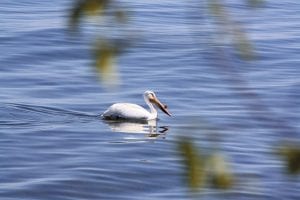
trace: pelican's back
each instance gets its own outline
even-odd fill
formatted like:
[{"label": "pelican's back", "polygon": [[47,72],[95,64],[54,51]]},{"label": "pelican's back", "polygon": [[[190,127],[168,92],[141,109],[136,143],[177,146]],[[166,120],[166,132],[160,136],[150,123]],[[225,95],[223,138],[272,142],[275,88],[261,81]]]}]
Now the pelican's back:
[{"label": "pelican's back", "polygon": [[118,103],[111,105],[102,115],[104,119],[110,119],[114,120],[121,119],[131,119],[142,120],[146,120],[149,118],[150,114],[147,110],[140,106],[136,104],[126,103]]}]

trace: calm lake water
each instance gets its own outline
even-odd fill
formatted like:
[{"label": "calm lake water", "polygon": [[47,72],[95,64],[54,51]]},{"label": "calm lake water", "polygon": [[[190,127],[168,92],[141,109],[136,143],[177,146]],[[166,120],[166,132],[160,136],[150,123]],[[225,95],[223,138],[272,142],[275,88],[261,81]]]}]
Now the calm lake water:
[{"label": "calm lake water", "polygon": [[[287,175],[284,162],[275,152],[276,146],[288,139],[299,140],[300,120],[300,67],[300,3],[296,1],[268,1],[258,9],[250,9],[244,1],[228,1],[227,8],[232,19],[242,26],[251,40],[257,60],[245,61],[238,59],[230,45],[230,37],[217,34],[218,27],[208,12],[206,4],[195,1],[122,1],[121,6],[129,11],[129,24],[125,28],[125,33],[136,40],[118,59],[121,81],[118,89],[110,90],[99,81],[92,64],[91,47],[98,29],[93,28],[92,22],[86,22],[79,37],[68,34],[67,17],[72,1],[62,1],[2,0],[0,4],[0,65],[0,200],[71,199],[85,200],[90,199],[191,199],[185,180],[183,165],[177,149],[177,141],[183,136],[188,136],[198,145],[201,152],[208,153],[214,150],[225,157],[235,177],[235,184],[232,189],[225,191],[214,189],[208,185],[203,189],[201,198],[212,199],[300,199],[300,177]],[[168,104],[172,117],[159,113],[160,118],[156,127],[138,124],[115,123],[111,124],[101,121],[99,116],[111,103],[124,101],[145,105],[141,94],[148,89],[154,90],[163,103]]]}]

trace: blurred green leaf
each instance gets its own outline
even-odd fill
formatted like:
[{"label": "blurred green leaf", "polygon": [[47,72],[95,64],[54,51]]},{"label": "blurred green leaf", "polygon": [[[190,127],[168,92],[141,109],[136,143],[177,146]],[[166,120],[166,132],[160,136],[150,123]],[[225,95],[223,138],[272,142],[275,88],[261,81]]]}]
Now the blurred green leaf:
[{"label": "blurred green leaf", "polygon": [[189,187],[193,190],[199,189],[199,188],[204,186],[205,178],[204,168],[204,164],[202,161],[203,158],[199,153],[197,149],[192,143],[190,140],[186,139],[182,139],[179,143],[179,151],[182,156],[184,165],[186,169],[185,172],[186,172],[186,176]]},{"label": "blurred green leaf", "polygon": [[107,5],[109,1],[110,0],[85,0],[83,6],[82,5],[84,13],[87,15],[93,16],[101,14],[104,9]]},{"label": "blurred green leaf", "polygon": [[290,174],[295,174],[300,173],[300,147],[294,144],[290,144],[284,146],[279,149],[279,153],[283,156],[285,163],[286,161],[287,172]]},{"label": "blurred green leaf", "polygon": [[217,0],[212,0],[207,3],[209,3],[208,6],[210,7],[208,7],[211,13],[215,16],[224,17],[224,9],[221,3]]},{"label": "blurred green leaf", "polygon": [[245,32],[237,30],[236,29],[233,36],[234,38],[234,44],[240,57],[246,60],[250,60],[254,58],[254,53],[252,45]]},{"label": "blurred green leaf", "polygon": [[229,169],[228,165],[225,161],[224,157],[220,155],[215,153],[207,156],[204,156],[199,153],[199,149],[195,147],[191,140],[185,138],[179,141],[179,151],[182,156],[186,174],[187,182],[190,188],[195,191],[196,190],[204,187],[206,183],[211,183],[211,187],[212,186],[217,189],[227,189],[231,188],[234,182],[233,176]]},{"label": "blurred green leaf", "polygon": [[115,16],[118,22],[123,23],[127,22],[128,21],[127,14],[124,10],[118,10],[116,11],[115,12]]},{"label": "blurred green leaf", "polygon": [[74,30],[77,28],[80,18],[85,15],[88,16],[90,16],[101,15],[103,10],[105,9],[109,2],[109,0],[78,0],[74,5],[72,8],[71,13],[69,19],[69,25],[73,31]]},{"label": "blurred green leaf", "polygon": [[248,4],[253,7],[257,7],[262,5],[262,4],[266,2],[263,0],[248,0]]},{"label": "blurred green leaf", "polygon": [[115,65],[115,59],[117,55],[117,48],[113,45],[107,41],[101,40],[100,42],[99,40],[95,48],[95,59],[96,61],[95,66],[100,77],[102,81],[106,84],[113,85],[117,85],[119,82],[119,75]]},{"label": "blurred green leaf", "polygon": [[212,185],[217,188],[220,189],[227,189],[231,188],[233,184],[233,180],[231,175],[227,173],[222,173],[220,174],[216,174],[213,176],[212,177]]},{"label": "blurred green leaf", "polygon": [[209,170],[211,183],[215,188],[222,189],[228,189],[232,187],[233,183],[233,175],[232,175],[226,162],[225,161],[224,157],[218,154],[214,154],[209,157]]},{"label": "blurred green leaf", "polygon": [[223,29],[221,29],[225,34],[227,33],[231,36],[232,40],[232,44],[233,44],[238,54],[242,59],[249,60],[254,58],[254,53],[252,45],[245,31],[243,31],[239,24],[233,21],[231,18],[230,14],[225,8],[221,1],[217,0],[211,0],[213,1],[209,1],[209,5],[210,13],[211,11],[213,17],[217,19],[219,23],[218,24]]}]

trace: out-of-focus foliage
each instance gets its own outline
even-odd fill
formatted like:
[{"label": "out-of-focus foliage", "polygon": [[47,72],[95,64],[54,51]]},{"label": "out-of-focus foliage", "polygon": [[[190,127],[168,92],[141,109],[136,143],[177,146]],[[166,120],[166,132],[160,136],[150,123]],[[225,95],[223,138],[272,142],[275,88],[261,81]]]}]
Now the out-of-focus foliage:
[{"label": "out-of-focus foliage", "polygon": [[[189,187],[193,190],[197,190],[209,186],[219,189],[228,189],[232,187],[234,183],[234,178],[225,159],[221,154],[217,153],[204,154],[203,149],[197,148],[190,139],[185,138],[179,141],[178,147],[185,169],[185,176]],[[246,59],[250,59],[254,58],[254,53],[252,44],[247,35],[240,24],[235,21],[226,8],[226,3],[221,0],[206,1],[211,15],[219,29],[221,37],[230,38],[231,44],[235,49],[240,58]],[[100,36],[94,42],[95,67],[103,83],[115,84],[119,82],[119,76],[115,61],[120,50],[127,47],[104,36],[100,31]],[[117,4],[112,4],[112,0],[78,0],[73,6],[69,19],[69,24],[70,30],[77,32],[82,18],[87,17],[99,17],[104,20],[107,16],[107,10]],[[300,173],[300,147],[293,145],[287,145],[282,147],[279,151],[286,163],[288,173],[293,174]],[[110,21],[110,23],[114,22],[118,25],[123,24],[127,22],[127,16],[124,10],[117,8],[109,10],[110,15],[114,15],[114,21]],[[247,0],[248,5],[255,7],[263,4],[264,0]],[[259,99],[255,93],[248,94],[247,97],[251,96],[256,103],[257,107],[262,108]],[[243,85],[243,88],[247,88],[247,84],[245,84],[243,79],[236,78],[231,84],[236,84]],[[269,119],[268,122],[273,120],[262,116],[258,116],[257,119]],[[237,78],[238,74],[232,74]],[[269,115],[271,119],[273,115]],[[230,66],[226,68],[231,69]]]},{"label": "out-of-focus foliage", "polygon": [[[107,18],[109,18],[109,23],[113,23],[116,27],[119,22],[123,24],[127,22],[127,16],[125,11],[117,8],[113,5],[111,0],[77,0],[74,4],[71,10],[69,20],[69,25],[70,29],[73,33],[77,32],[82,18],[101,18],[103,22]],[[95,67],[103,84],[107,86],[117,86],[119,82],[119,75],[116,64],[116,60],[120,50],[125,48],[123,43],[115,42],[110,36],[103,33],[99,31],[98,38],[92,43],[95,43],[93,51],[94,53]],[[111,12],[106,12],[109,8]],[[113,19],[115,21],[110,21]],[[108,26],[112,28],[113,26]]]},{"label": "out-of-focus foliage", "polygon": [[[116,6],[119,2],[114,2],[111,0],[76,0],[70,12],[69,22],[69,26],[73,33],[78,31],[82,18],[88,17],[105,19],[109,13],[110,16],[114,14],[115,25],[119,23],[124,24],[127,22],[127,16],[125,11]],[[213,0],[211,1],[206,1],[209,7],[212,15],[220,26],[222,33],[220,34],[225,34],[231,38],[232,44],[235,48],[238,55],[242,58],[247,59],[252,59],[254,54],[252,46],[247,36],[240,26],[233,21],[221,0]],[[99,33],[99,40],[103,42],[95,44],[95,60],[97,71],[99,72],[99,76],[105,85],[117,85],[118,78],[119,76],[117,68],[113,61],[116,60],[119,51],[115,51],[115,48],[120,49],[117,42],[113,42],[105,36],[104,37],[100,31]],[[260,4],[263,0],[248,0],[249,5],[255,6]],[[103,48],[100,44],[104,44]],[[105,12],[108,10],[111,12]],[[110,23],[114,23],[112,20]],[[122,46],[123,50],[124,46]]]},{"label": "out-of-focus foliage", "polygon": [[69,19],[69,24],[72,29],[73,30],[77,30],[80,20],[83,16],[98,16],[102,15],[103,11],[107,6],[109,2],[109,0],[78,0],[73,6]]},{"label": "out-of-focus foliage", "polygon": [[249,39],[246,33],[242,30],[241,26],[237,23],[235,23],[231,17],[229,12],[226,9],[221,0],[212,0],[207,2],[209,3],[208,4],[210,12],[216,21],[216,23],[220,26],[220,30],[223,32],[220,34],[225,36],[230,37],[233,45],[236,49],[237,54],[242,58],[247,60],[255,58],[254,57],[254,53],[253,48]]},{"label": "out-of-focus foliage", "polygon": [[279,154],[282,156],[286,166],[287,172],[290,174],[295,174],[300,173],[300,146],[298,145],[292,144],[288,144],[283,146],[279,149]]},{"label": "out-of-focus foliage", "polygon": [[119,81],[118,73],[116,69],[115,60],[117,53],[118,52],[117,47],[112,46],[112,44],[111,44],[106,41],[98,41],[96,45],[94,50],[95,60],[96,61],[95,65],[99,75],[101,79],[104,83],[112,84],[116,85]]},{"label": "out-of-focus foliage", "polygon": [[215,153],[210,156],[208,161],[209,163],[209,170],[211,185],[212,183],[213,187],[220,189],[229,189],[233,184],[233,176],[230,171],[228,164],[226,162],[224,157],[219,154]]},{"label": "out-of-focus foliage", "polygon": [[187,182],[190,188],[195,191],[204,187],[209,184],[213,187],[219,189],[228,189],[232,187],[233,183],[233,177],[225,160],[224,157],[219,154],[215,153],[204,155],[199,153],[199,148],[196,148],[194,144],[192,143],[190,139],[185,138],[180,141],[178,145],[179,147],[179,151],[182,157],[183,163],[185,170]]},{"label": "out-of-focus foliage", "polygon": [[253,7],[256,7],[261,6],[264,2],[264,0],[248,0],[248,4]]},{"label": "out-of-focus foliage", "polygon": [[179,152],[181,153],[183,160],[185,168],[186,176],[185,176],[189,185],[191,189],[197,189],[204,186],[205,178],[204,167],[204,163],[205,159],[204,157],[200,155],[197,148],[192,144],[192,142],[187,139],[183,139],[179,144]]}]

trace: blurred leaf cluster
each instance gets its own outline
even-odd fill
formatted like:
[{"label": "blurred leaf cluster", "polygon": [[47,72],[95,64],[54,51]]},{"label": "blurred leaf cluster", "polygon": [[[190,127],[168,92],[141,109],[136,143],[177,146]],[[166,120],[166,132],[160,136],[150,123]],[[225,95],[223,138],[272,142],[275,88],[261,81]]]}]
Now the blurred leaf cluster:
[{"label": "blurred leaf cluster", "polygon": [[224,157],[218,153],[213,153],[206,155],[199,152],[200,149],[196,147],[190,139],[184,138],[179,141],[178,146],[178,150],[181,155],[184,167],[185,167],[185,174],[186,180],[190,188],[194,191],[196,191],[207,186],[211,186],[217,189],[228,189],[232,187],[234,182],[233,176],[229,169]]},{"label": "blurred leaf cluster", "polygon": [[[234,178],[231,172],[224,156],[219,153],[214,152],[207,154],[203,153],[203,149],[198,148],[189,138],[182,138],[178,144],[178,148],[185,168],[185,175],[187,183],[192,190],[198,190],[210,186],[219,189],[228,189],[232,187],[234,183]],[[208,9],[216,24],[218,25],[220,33],[219,34],[222,38],[226,37],[230,38],[231,44],[240,58],[247,59],[251,59],[255,57],[252,44],[246,33],[238,22],[236,22],[227,9],[225,1],[218,0],[207,1]],[[125,11],[117,8],[112,9],[117,4],[113,4],[112,0],[77,0],[70,12],[69,23],[70,30],[76,33],[83,18],[98,18],[102,19],[113,16],[114,21],[109,21],[118,25],[127,23],[127,16]],[[119,83],[119,75],[116,66],[116,59],[122,49],[128,47],[118,41],[114,41],[100,34],[98,38],[94,42],[93,49],[95,60],[95,68],[104,84]],[[286,164],[288,173],[293,174],[300,173],[300,148],[296,145],[285,145],[278,150]],[[237,73],[232,73],[233,77],[230,83],[234,85],[238,85],[245,90],[240,92],[245,97],[250,98],[259,109],[267,107],[262,105],[258,96],[254,93],[247,93],[248,97],[244,92],[248,87],[246,81]],[[263,109],[271,117],[265,117],[261,115],[256,117],[259,121],[269,122],[274,121],[279,125],[272,114],[269,114],[268,109]],[[253,7],[262,5],[263,0],[247,0],[248,4]],[[232,65],[227,63],[226,69],[231,73]]]},{"label": "blurred leaf cluster", "polygon": [[[109,26],[114,25],[121,27],[121,24],[124,24],[128,22],[126,12],[116,6],[121,2],[116,2],[112,0],[76,0],[72,7],[69,18],[69,27],[72,32],[77,32],[81,23],[83,18],[89,18],[104,19],[113,16],[114,21],[110,21]],[[221,31],[221,37],[225,36],[230,38],[233,46],[234,46],[238,55],[244,59],[252,59],[254,56],[252,45],[247,35],[240,25],[234,21],[227,10],[222,0],[207,1],[209,10],[216,22],[219,26]],[[117,85],[119,80],[119,76],[115,61],[119,53],[124,47],[124,45],[120,46],[119,42],[114,42],[103,36],[100,31],[99,39],[96,40],[94,45],[95,65],[100,78],[104,84],[112,84]],[[248,4],[254,7],[262,4],[264,0],[248,0]],[[104,46],[100,45],[104,43]],[[98,42],[98,40],[102,41]]]},{"label": "blurred leaf cluster", "polygon": [[118,72],[117,72],[115,64],[115,60],[118,50],[116,46],[114,46],[106,41],[101,41],[101,40],[97,42],[95,47],[94,50],[95,62],[96,60],[95,66],[97,71],[100,76],[101,80],[105,83],[115,84],[119,82]]},{"label": "blurred leaf cluster", "polygon": [[[117,26],[119,22],[125,24],[127,21],[127,19],[125,11],[117,8],[113,1],[109,0],[77,0],[74,4],[71,10],[69,18],[69,24],[70,30],[74,33],[78,32],[79,27],[81,22],[83,18],[91,18],[100,19],[99,22],[109,18],[108,22],[114,24],[111,26],[105,26],[112,29],[113,25]],[[98,38],[93,43],[95,44],[93,50],[94,54],[95,66],[101,80],[103,81],[104,85],[115,86],[119,83],[119,76],[118,71],[116,68],[116,59],[118,55],[124,47],[124,44],[116,41],[103,33],[99,32]],[[112,19],[115,21],[110,21]],[[113,30],[110,31],[113,32]]]},{"label": "blurred leaf cluster", "polygon": [[103,10],[108,6],[109,0],[78,0],[74,5],[71,11],[69,24],[71,27],[73,31],[77,30],[79,23],[81,18],[85,16],[100,16],[103,14]]},{"label": "blurred leaf cluster", "polygon": [[264,4],[264,0],[248,0],[248,4],[253,7],[257,7],[263,5]]},{"label": "blurred leaf cluster", "polygon": [[299,174],[300,172],[300,145],[294,144],[286,144],[279,148],[278,152],[282,157],[285,163],[287,171],[290,174]]},{"label": "blurred leaf cluster", "polygon": [[[240,24],[236,23],[230,15],[230,12],[226,10],[226,8],[224,4],[221,0],[210,0],[212,1],[208,1],[208,7],[211,14],[219,26],[221,31],[220,35],[222,36],[220,37],[229,37],[232,42],[232,44],[235,48],[238,55],[243,59],[249,60],[254,58],[254,51],[251,42],[248,37],[246,33],[242,28]],[[255,6],[258,4],[258,0],[250,0],[248,4]]]}]

